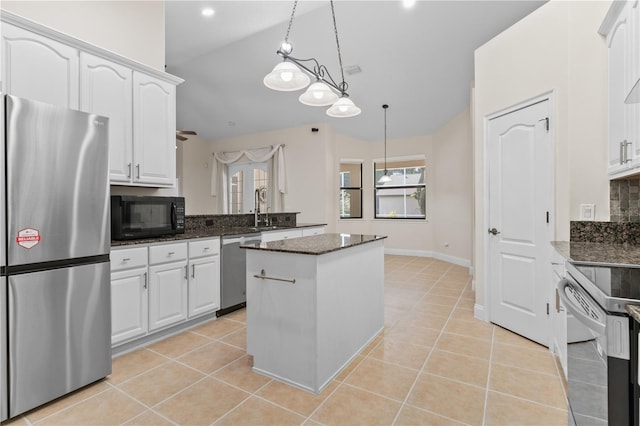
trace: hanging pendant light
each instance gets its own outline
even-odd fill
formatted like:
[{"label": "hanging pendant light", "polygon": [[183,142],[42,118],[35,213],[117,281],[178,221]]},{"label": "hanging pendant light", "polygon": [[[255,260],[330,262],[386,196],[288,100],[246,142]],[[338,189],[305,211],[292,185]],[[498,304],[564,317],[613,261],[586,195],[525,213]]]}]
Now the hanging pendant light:
[{"label": "hanging pendant light", "polygon": [[389,106],[387,104],[383,104],[382,107],[384,110],[384,159],[385,165],[384,172],[383,176],[380,177],[378,181],[379,184],[385,184],[391,182],[392,180],[388,173],[387,166],[387,155],[386,151],[387,151],[386,147],[387,143],[387,110]]},{"label": "hanging pendant light", "polygon": [[327,115],[339,118],[357,116],[361,111],[348,97],[348,85],[344,78],[344,73],[334,8],[334,1],[330,0],[331,10],[338,57],[341,74],[341,81],[337,84],[325,66],[319,63],[315,58],[305,59],[299,59],[291,56],[293,47],[288,39],[294,18],[298,0],[295,0],[284,41],[277,52],[284,60],[273,69],[263,80],[265,86],[278,91],[290,91],[299,90],[310,84],[309,74],[317,80],[298,98],[301,103],[312,106],[324,106],[333,105],[327,110]]},{"label": "hanging pendant light", "polygon": [[338,99],[338,95],[326,84],[320,81],[316,81],[315,83],[311,84],[305,92],[299,97],[299,101],[305,105],[314,106],[326,106],[334,104]]},{"label": "hanging pendant light", "polygon": [[300,68],[290,62],[284,61],[279,63],[278,63],[270,73],[264,77],[263,82],[268,88],[279,91],[292,91],[299,90],[307,86],[310,82],[309,76],[301,71]]},{"label": "hanging pendant light", "polygon": [[353,117],[358,115],[361,113],[361,109],[356,106],[347,96],[343,96],[334,103],[331,108],[327,109],[327,115],[332,117],[339,118]]}]

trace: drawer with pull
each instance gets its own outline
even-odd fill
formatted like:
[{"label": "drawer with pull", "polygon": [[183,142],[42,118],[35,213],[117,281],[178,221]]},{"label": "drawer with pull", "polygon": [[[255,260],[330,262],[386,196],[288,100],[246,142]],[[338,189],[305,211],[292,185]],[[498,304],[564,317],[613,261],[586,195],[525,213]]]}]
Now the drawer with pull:
[{"label": "drawer with pull", "polygon": [[174,244],[164,244],[149,247],[149,264],[156,264],[176,261],[185,260],[187,259],[187,243],[178,243]]},{"label": "drawer with pull", "polygon": [[147,267],[147,247],[138,247],[136,248],[132,248],[112,250],[110,254],[111,266],[111,271],[115,271],[133,268],[136,267]]},{"label": "drawer with pull", "polygon": [[220,250],[220,242],[219,238],[215,238],[211,239],[206,239],[191,241],[189,243],[189,257],[190,259],[219,254]]}]

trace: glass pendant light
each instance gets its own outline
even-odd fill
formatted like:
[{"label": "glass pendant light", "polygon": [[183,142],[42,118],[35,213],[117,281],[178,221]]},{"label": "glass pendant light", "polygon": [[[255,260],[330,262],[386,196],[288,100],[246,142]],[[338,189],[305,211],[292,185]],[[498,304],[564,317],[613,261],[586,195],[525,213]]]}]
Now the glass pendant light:
[{"label": "glass pendant light", "polygon": [[386,104],[382,105],[384,112],[384,155],[385,167],[383,176],[380,177],[378,181],[379,184],[383,184],[391,182],[392,180],[388,173],[387,166],[386,142],[387,136],[387,126],[386,111],[389,106]]},{"label": "glass pendant light", "polygon": [[305,105],[314,106],[327,106],[335,103],[338,99],[338,95],[326,84],[319,80],[309,86],[305,92],[299,97],[299,101]]},{"label": "glass pendant light", "polygon": [[336,118],[354,117],[361,113],[361,109],[354,104],[348,97],[343,96],[334,103],[327,111],[327,115]]},{"label": "glass pendant light", "polygon": [[296,65],[288,61],[284,61],[277,64],[271,72],[264,77],[263,82],[268,88],[279,91],[293,91],[302,89],[311,83],[309,76],[305,73]]}]

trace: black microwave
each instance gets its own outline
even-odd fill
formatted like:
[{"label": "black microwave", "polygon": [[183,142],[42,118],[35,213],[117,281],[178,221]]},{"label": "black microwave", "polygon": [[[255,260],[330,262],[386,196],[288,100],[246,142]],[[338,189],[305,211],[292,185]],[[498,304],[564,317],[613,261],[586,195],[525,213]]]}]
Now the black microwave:
[{"label": "black microwave", "polygon": [[185,232],[185,202],[184,197],[137,196],[111,196],[111,240],[127,240],[179,234]]}]

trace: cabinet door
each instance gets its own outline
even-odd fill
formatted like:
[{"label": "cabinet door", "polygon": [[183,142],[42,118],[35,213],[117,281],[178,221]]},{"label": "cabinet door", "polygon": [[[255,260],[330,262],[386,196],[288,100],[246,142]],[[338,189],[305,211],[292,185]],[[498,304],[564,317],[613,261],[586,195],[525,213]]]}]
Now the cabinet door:
[{"label": "cabinet door", "polygon": [[175,86],[152,77],[133,71],[133,98],[134,112],[133,116],[134,130],[134,182],[145,184],[163,186],[173,186],[175,182],[176,150],[175,135]]},{"label": "cabinet door", "polygon": [[132,142],[133,138],[132,117],[132,70],[120,65],[93,55],[82,52],[80,58],[80,107],[82,111],[94,113],[105,116],[109,118],[109,145],[110,179],[112,183],[127,183],[131,181],[132,171]]},{"label": "cabinet door", "polygon": [[78,109],[78,90],[79,84],[78,69],[79,55],[78,50],[34,33],[3,22],[2,27],[2,59],[3,93],[73,109]]},{"label": "cabinet door", "polygon": [[184,321],[187,317],[187,261],[153,266],[149,267],[149,330],[151,331]]},{"label": "cabinet door", "polygon": [[629,72],[628,40],[629,42],[628,32],[629,28],[628,23],[627,8],[625,7],[607,38],[608,50],[608,87],[609,97],[608,101],[609,119],[609,174],[617,173],[627,168],[631,159],[629,154],[633,152],[632,141],[628,140],[629,114],[629,108],[624,102],[628,92],[625,92]]},{"label": "cabinet door", "polygon": [[320,227],[302,228],[302,236],[307,236],[323,234],[325,233],[325,227],[324,226]]},{"label": "cabinet door", "polygon": [[147,267],[125,271],[115,272],[111,274],[111,298],[112,320],[112,337],[111,341],[112,345],[146,334],[148,329],[148,308],[147,285]]},{"label": "cabinet door", "polygon": [[189,295],[189,317],[192,317],[220,309],[220,269],[219,256],[214,256],[190,260]]},{"label": "cabinet door", "polygon": [[263,232],[261,237],[263,242],[268,242],[287,239],[300,237],[303,236],[303,231],[299,229],[292,229],[294,230],[277,231],[273,231]]}]

